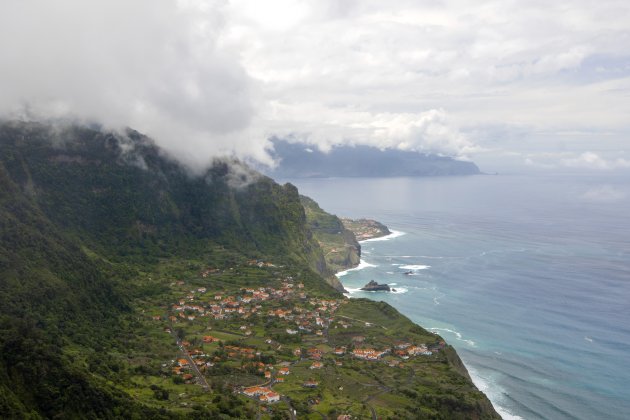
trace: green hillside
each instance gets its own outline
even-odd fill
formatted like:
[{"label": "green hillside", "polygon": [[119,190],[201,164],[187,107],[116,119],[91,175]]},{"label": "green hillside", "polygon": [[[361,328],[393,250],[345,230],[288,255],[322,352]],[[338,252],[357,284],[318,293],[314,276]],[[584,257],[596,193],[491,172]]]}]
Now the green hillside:
[{"label": "green hillside", "polygon": [[[345,299],[321,277],[332,274],[295,186],[280,185],[235,161],[218,161],[205,173],[193,174],[169,158],[148,139],[133,130],[121,135],[82,126],[8,122],[0,124],[0,418],[289,418],[294,409],[300,418],[331,418],[347,413],[355,417],[412,418],[498,418],[486,397],[473,386],[453,350],[385,304]],[[282,397],[280,402],[262,403],[245,393],[250,385],[264,385]],[[431,355],[415,355],[404,362],[393,350],[402,340],[433,351]],[[365,361],[350,352],[369,348],[388,349],[377,362]],[[322,369],[311,369],[318,348]],[[292,371],[286,378],[279,375],[283,365]],[[334,354],[335,347],[345,347],[344,355]]]}]

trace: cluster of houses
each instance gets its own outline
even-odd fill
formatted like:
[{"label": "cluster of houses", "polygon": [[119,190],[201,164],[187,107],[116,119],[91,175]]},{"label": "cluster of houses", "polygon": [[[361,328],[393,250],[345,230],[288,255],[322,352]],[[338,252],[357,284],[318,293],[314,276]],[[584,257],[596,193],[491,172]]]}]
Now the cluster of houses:
[{"label": "cluster of houses", "polygon": [[[290,335],[313,333],[321,336],[335,320],[335,325],[346,329],[352,324],[335,318],[334,314],[345,301],[341,299],[308,298],[302,283],[295,283],[291,277],[285,277],[280,287],[241,288],[237,293],[209,293],[205,286],[185,291],[186,297],[172,305],[170,320],[175,323],[182,319],[193,321],[204,318],[219,320],[226,319],[247,319],[252,316],[264,316],[281,320],[286,324],[286,333]],[[280,400],[281,395],[271,389],[274,383],[282,383],[290,372],[287,362],[273,373],[274,367],[270,364],[261,363],[261,350],[244,346],[221,344],[222,352],[207,356],[202,350],[189,350],[190,343],[185,341],[181,343],[191,359],[178,359],[173,368],[173,374],[182,375],[187,384],[193,381],[191,361],[203,372],[220,362],[223,358],[244,360],[243,368],[253,367],[268,380],[265,385],[243,388],[240,393],[265,403],[272,403]],[[356,347],[349,349],[344,346],[335,348],[332,352],[335,356],[343,356],[347,354],[357,359],[368,361],[377,361],[389,354],[404,359],[421,355],[430,356],[437,348],[400,342],[395,344],[393,348],[377,349],[365,346],[363,336],[356,336],[351,339]],[[316,347],[305,349],[305,357],[311,360],[310,369],[315,370],[324,368],[323,351]],[[212,335],[203,335],[201,342],[208,344],[223,341]],[[312,379],[303,382],[302,387],[315,388],[320,384]],[[269,263],[251,260],[248,264],[263,267],[274,266]],[[208,269],[201,272],[203,278],[220,271],[216,269]],[[252,334],[247,325],[241,325],[240,328],[245,336]],[[402,366],[401,361],[388,359],[388,366]],[[297,348],[292,353],[299,358],[303,357],[301,348]],[[339,366],[343,365],[342,358],[336,358],[335,363]],[[178,280],[177,285],[185,289],[185,283]],[[157,320],[163,319],[159,316],[153,316]],[[268,338],[267,343],[272,344],[272,340]]]},{"label": "cluster of houses", "polygon": [[414,345],[410,343],[400,343],[395,346],[394,354],[404,359],[420,355],[431,356],[433,353],[426,345],[422,344],[418,345]]},{"label": "cluster of houses", "polygon": [[[308,298],[305,292],[303,283],[294,284],[290,276],[282,282],[281,288],[266,287],[252,288],[242,288],[238,294],[225,294],[217,293],[210,299],[203,299],[203,295],[207,292],[206,288],[202,287],[190,291],[188,295],[171,306],[172,314],[169,318],[172,323],[181,320],[195,321],[199,317],[208,317],[212,319],[219,320],[234,318],[247,319],[254,315],[260,316],[264,314],[286,321],[290,324],[286,330],[287,334],[294,335],[301,333],[323,335],[323,330],[328,327],[333,320],[332,316],[343,300]],[[297,305],[291,308],[272,308],[263,313],[263,302],[273,302],[295,300],[310,304],[311,310]],[[245,335],[253,334],[247,327],[241,327]],[[162,318],[158,315],[154,319],[159,320]],[[205,270],[202,274],[209,272]]]},{"label": "cluster of houses", "polygon": [[[423,355],[424,356],[431,356],[433,352],[438,350],[444,346],[443,342],[432,348],[433,350],[430,349],[424,344],[417,345],[405,342],[403,343],[396,344],[393,350],[393,355],[394,355],[406,360],[412,357]],[[392,352],[392,349],[377,350],[372,348],[354,348],[351,354],[356,358],[364,360],[373,361],[378,360]]]},{"label": "cluster of houses", "polygon": [[280,394],[273,391],[267,387],[256,386],[245,388],[242,392],[244,395],[257,398],[261,402],[271,403],[276,402],[280,400]]},{"label": "cluster of houses", "polygon": [[390,352],[390,349],[380,350],[376,350],[372,348],[357,348],[352,351],[352,355],[356,358],[364,360],[371,360],[369,361],[377,360],[381,358],[385,355]]}]

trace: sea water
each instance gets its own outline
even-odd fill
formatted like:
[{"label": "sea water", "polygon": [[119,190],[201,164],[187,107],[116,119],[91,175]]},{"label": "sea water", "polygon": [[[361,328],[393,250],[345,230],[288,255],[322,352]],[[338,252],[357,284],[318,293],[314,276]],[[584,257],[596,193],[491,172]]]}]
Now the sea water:
[{"label": "sea water", "polygon": [[[528,175],[498,176],[442,178],[348,179],[291,180],[303,193],[315,199],[323,208],[340,216],[374,218],[388,225],[395,233],[381,240],[363,241],[361,266],[338,275],[351,296],[386,301],[423,327],[439,334],[457,349],[477,386],[488,395],[498,412],[505,418],[543,419],[630,419],[630,179],[626,177],[572,175],[554,176]],[[363,292],[358,289],[372,279],[390,284],[397,292]]]}]

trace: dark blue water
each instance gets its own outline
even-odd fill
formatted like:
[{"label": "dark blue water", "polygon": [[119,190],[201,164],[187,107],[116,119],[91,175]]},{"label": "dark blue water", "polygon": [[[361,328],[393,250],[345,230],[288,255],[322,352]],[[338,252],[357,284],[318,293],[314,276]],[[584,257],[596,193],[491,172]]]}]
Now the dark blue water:
[{"label": "dark blue water", "polygon": [[[316,199],[324,209],[342,216],[376,218],[404,235],[382,241],[363,243],[364,268],[350,271],[340,278],[352,295],[387,301],[419,324],[442,335],[460,354],[475,381],[505,418],[546,419],[630,419],[630,179],[621,177],[551,176],[477,176],[460,178],[326,179],[293,181],[303,193]],[[392,284],[398,293],[369,293],[356,290],[371,279]]]}]

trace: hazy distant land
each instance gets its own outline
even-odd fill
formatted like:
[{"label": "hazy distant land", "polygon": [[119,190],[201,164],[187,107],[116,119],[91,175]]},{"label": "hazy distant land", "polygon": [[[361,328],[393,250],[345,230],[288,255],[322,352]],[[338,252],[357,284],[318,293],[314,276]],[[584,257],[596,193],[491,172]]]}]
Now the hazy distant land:
[{"label": "hazy distant land", "polygon": [[282,140],[274,140],[274,150],[271,154],[279,163],[276,168],[263,170],[267,175],[276,178],[355,177],[377,177],[473,175],[482,173],[474,162],[457,160],[453,158],[415,152],[390,149],[383,150],[369,146],[343,146],[337,147],[326,153],[302,143],[292,143]]}]

